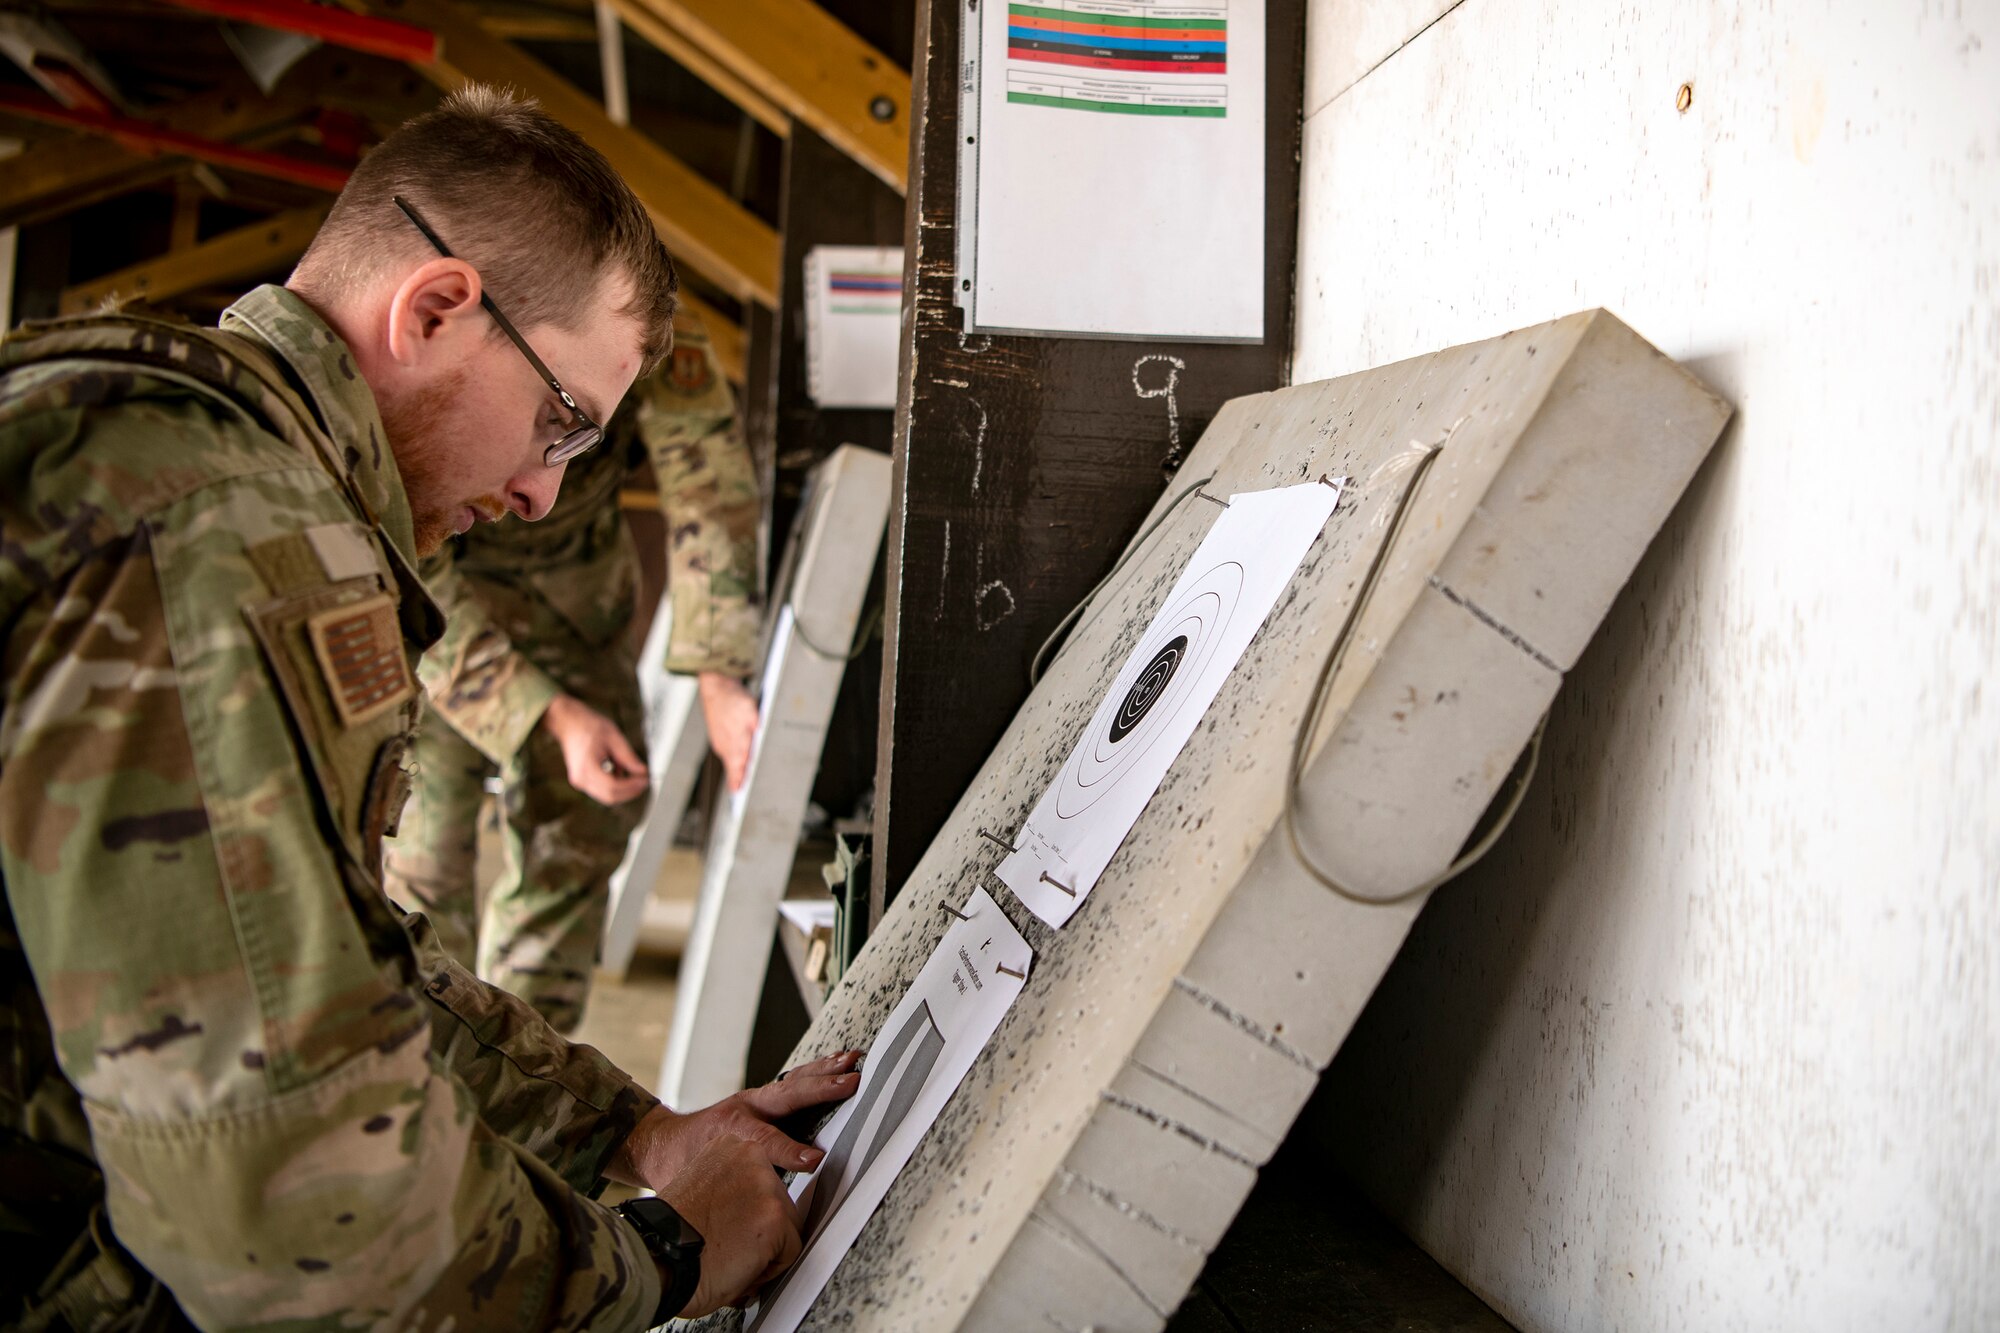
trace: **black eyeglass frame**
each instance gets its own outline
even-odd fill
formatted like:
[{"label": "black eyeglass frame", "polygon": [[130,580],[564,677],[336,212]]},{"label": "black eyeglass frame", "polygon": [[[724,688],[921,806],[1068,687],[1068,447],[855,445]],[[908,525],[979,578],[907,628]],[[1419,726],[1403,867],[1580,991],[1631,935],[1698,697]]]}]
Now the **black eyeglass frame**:
[{"label": "black eyeglass frame", "polygon": [[[502,331],[514,344],[541,378],[573,415],[576,424],[545,450],[544,461],[547,467],[560,466],[595,446],[603,437],[603,427],[592,419],[557,379],[488,294],[482,281],[481,304]],[[393,196],[393,202],[444,258],[455,257],[414,206],[401,196]]]}]

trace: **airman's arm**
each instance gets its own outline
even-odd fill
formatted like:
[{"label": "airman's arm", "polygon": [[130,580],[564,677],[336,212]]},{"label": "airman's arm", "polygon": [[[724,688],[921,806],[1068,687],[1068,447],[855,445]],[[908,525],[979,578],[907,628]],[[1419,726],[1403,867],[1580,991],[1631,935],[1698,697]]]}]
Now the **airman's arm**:
[{"label": "airman's arm", "polygon": [[638,387],[637,427],[655,470],[668,529],[668,574],[673,617],[666,669],[686,673],[713,672],[742,678],[752,670],[760,618],[758,606],[757,538],[763,503],[734,397],[703,331],[677,321],[675,352],[666,367]]},{"label": "airman's arm", "polygon": [[[343,1326],[639,1329],[658,1302],[658,1276],[632,1229],[570,1186],[608,1152],[605,1141],[642,1102],[589,1055],[561,1047],[451,969],[426,968],[381,895],[346,867],[356,856],[338,811],[368,810],[383,770],[345,762],[384,731],[333,716],[330,693],[299,693],[309,653],[293,635],[327,607],[343,629],[379,595],[368,578],[290,593],[264,585],[255,552],[274,541],[272,489],[309,486],[294,471],[195,492],[96,552],[28,602],[9,628],[0,745],[0,871],[66,1075],[83,1094],[117,1236],[205,1329]],[[601,1111],[602,1123],[578,1110],[543,1143],[527,1120],[563,1103]],[[499,1068],[503,1055],[518,1072],[470,1087]],[[486,1121],[491,1098],[507,1136]],[[327,501],[307,494],[289,512]]]},{"label": "airman's arm", "polygon": [[424,561],[420,571],[433,597],[446,615],[445,635],[424,654],[418,672],[433,711],[492,762],[503,765],[516,754],[561,688],[517,649],[464,579],[448,547]]}]

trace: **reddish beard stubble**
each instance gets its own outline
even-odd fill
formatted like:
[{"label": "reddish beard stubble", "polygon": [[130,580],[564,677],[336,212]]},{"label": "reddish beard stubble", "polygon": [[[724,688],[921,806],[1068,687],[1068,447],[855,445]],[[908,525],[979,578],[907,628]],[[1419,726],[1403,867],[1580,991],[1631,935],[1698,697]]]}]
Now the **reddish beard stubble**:
[{"label": "reddish beard stubble", "polygon": [[382,408],[384,430],[411,506],[416,552],[421,557],[433,555],[454,532],[459,509],[470,505],[486,521],[495,521],[507,513],[504,499],[497,496],[461,497],[454,494],[449,463],[450,447],[443,442],[441,427],[461,394],[466,375],[462,368]]}]

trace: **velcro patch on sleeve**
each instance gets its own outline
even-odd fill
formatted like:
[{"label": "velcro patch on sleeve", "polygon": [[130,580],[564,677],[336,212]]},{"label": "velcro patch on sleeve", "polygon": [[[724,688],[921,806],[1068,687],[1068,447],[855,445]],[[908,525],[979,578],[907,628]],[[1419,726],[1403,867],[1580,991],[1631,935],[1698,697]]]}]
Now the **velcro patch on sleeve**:
[{"label": "velcro patch on sleeve", "polygon": [[368,721],[411,698],[416,688],[404,654],[394,598],[383,594],[321,612],[307,620],[308,636],[343,726],[352,727]]},{"label": "velcro patch on sleeve", "polygon": [[353,522],[335,522],[308,528],[304,534],[329,581],[338,582],[360,577],[383,576],[382,564],[367,530]]}]

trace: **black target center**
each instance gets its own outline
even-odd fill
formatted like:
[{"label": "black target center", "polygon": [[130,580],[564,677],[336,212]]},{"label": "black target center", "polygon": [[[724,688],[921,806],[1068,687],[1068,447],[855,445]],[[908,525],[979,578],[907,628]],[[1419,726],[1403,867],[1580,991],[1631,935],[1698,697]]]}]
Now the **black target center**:
[{"label": "black target center", "polygon": [[1163,693],[1184,657],[1189,642],[1185,635],[1177,635],[1161,647],[1132,685],[1113,718],[1109,733],[1109,741],[1114,744],[1120,741],[1136,727]]}]

